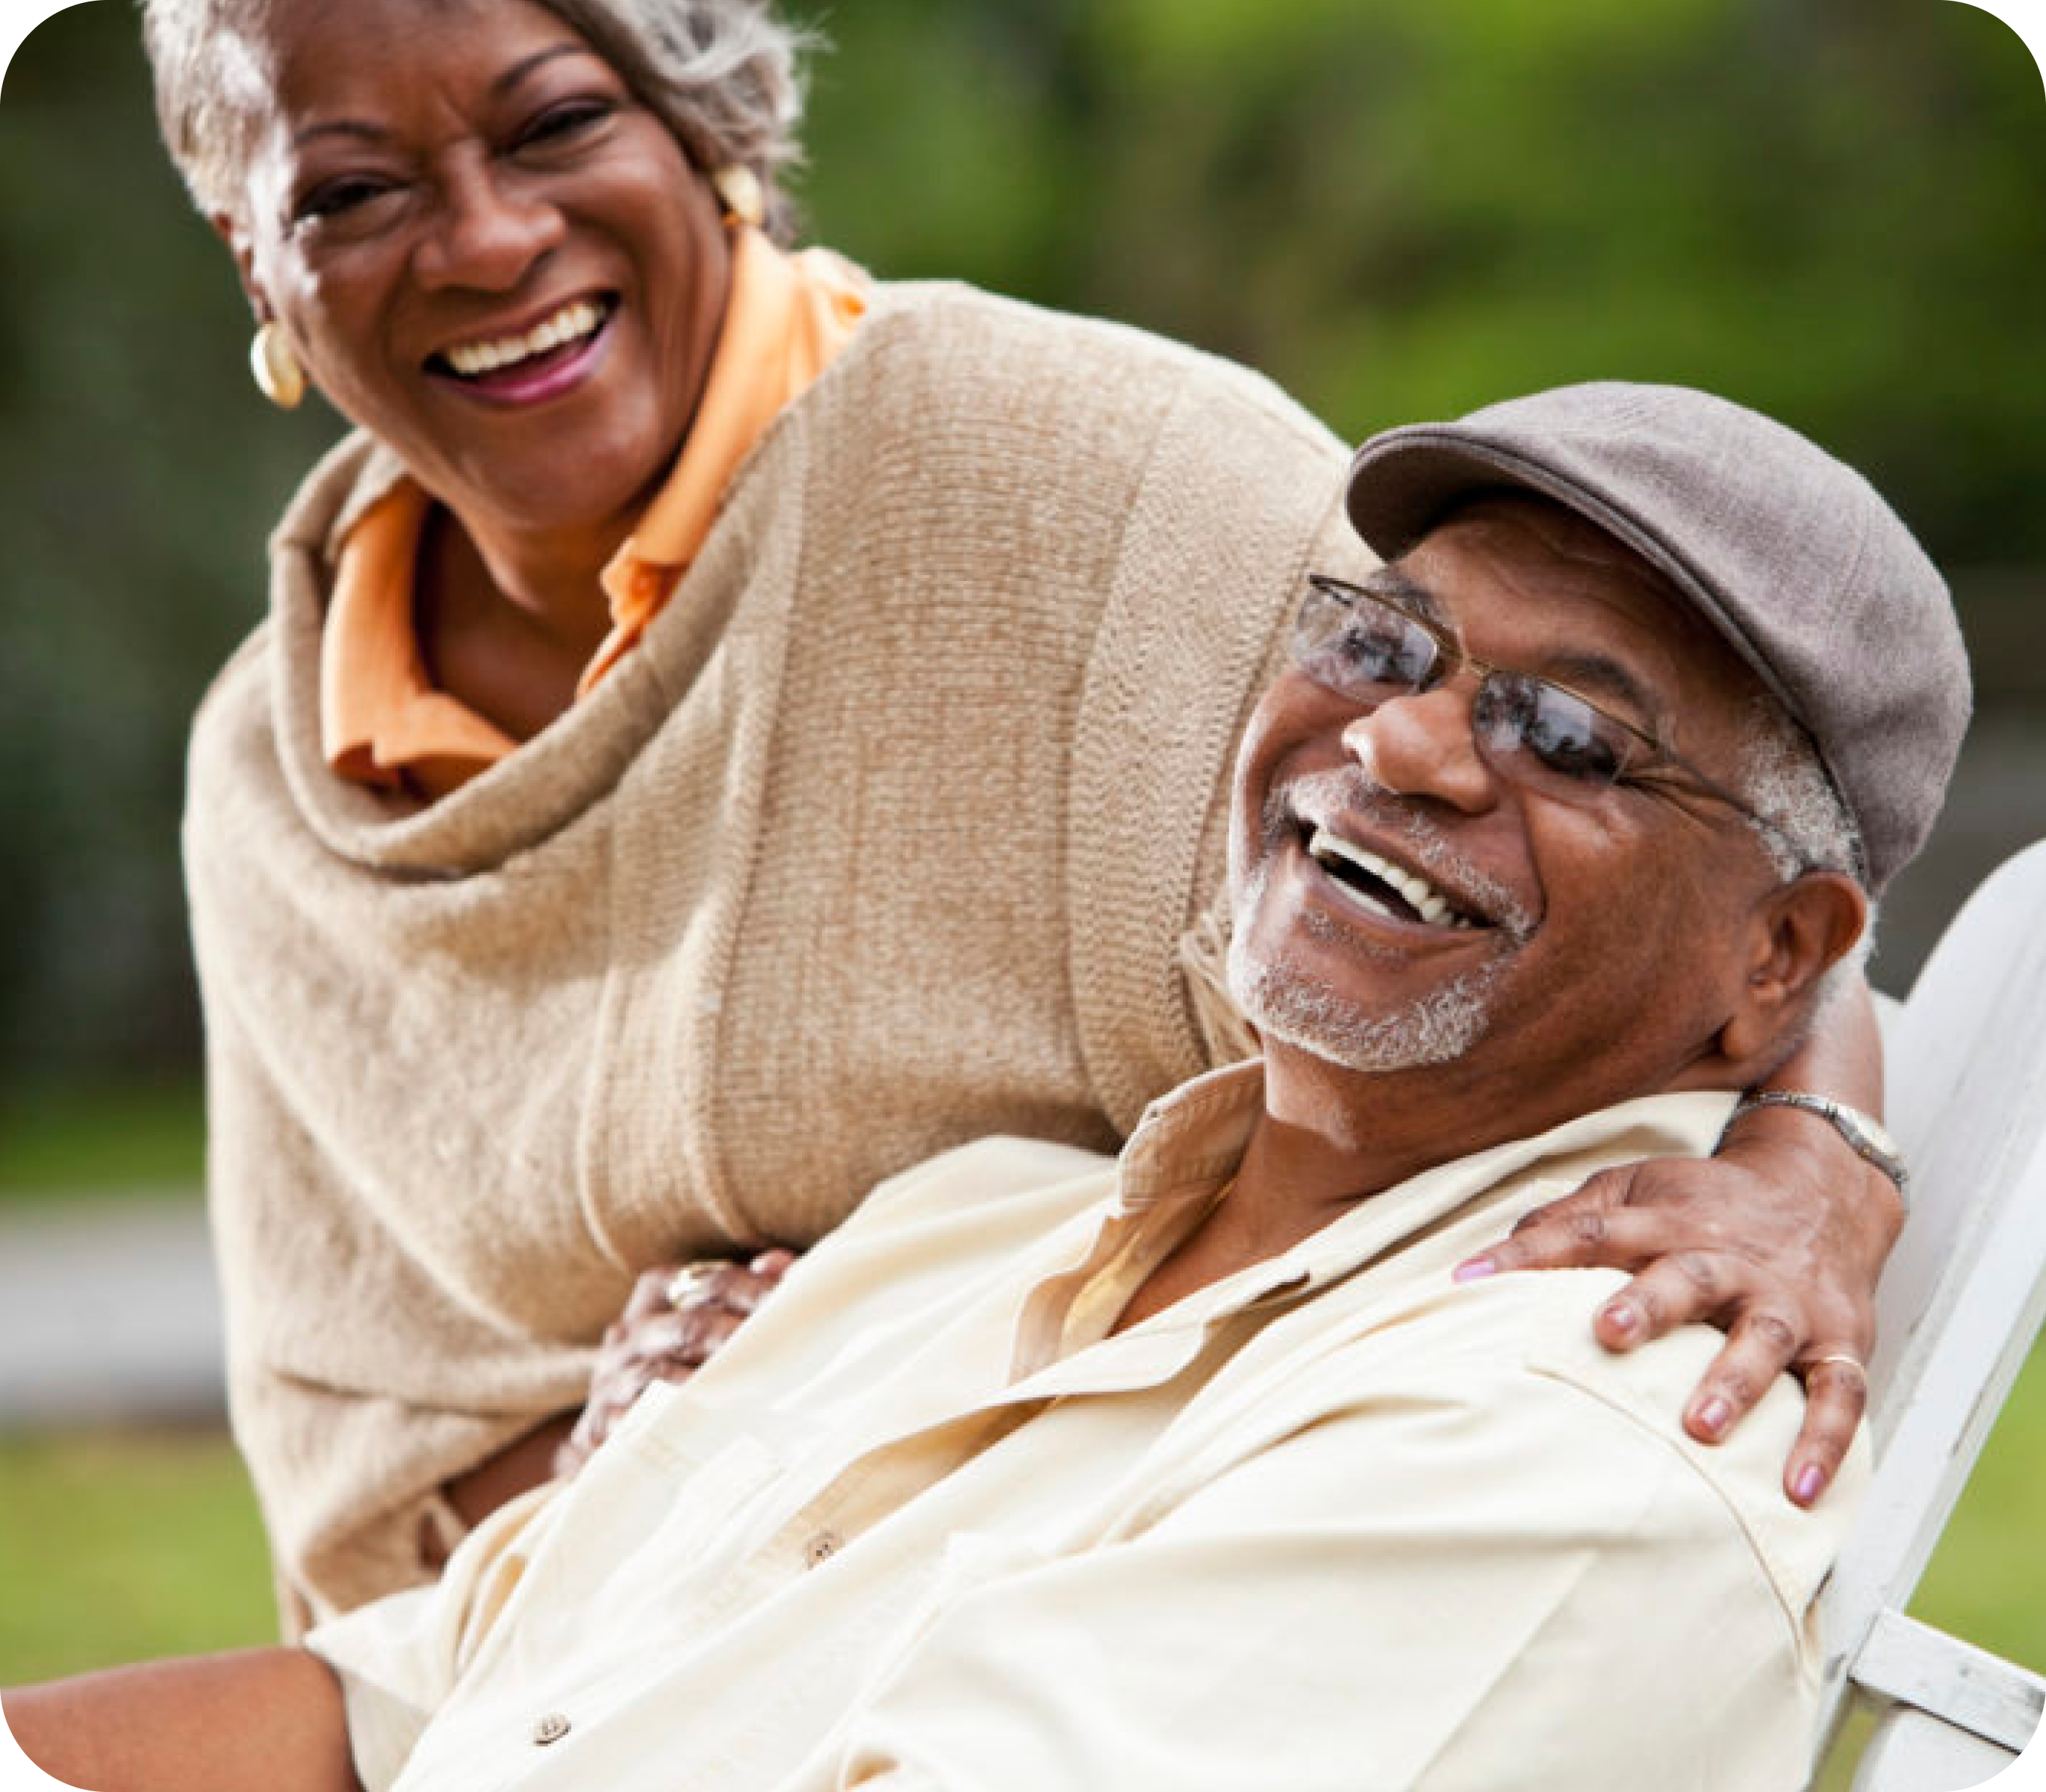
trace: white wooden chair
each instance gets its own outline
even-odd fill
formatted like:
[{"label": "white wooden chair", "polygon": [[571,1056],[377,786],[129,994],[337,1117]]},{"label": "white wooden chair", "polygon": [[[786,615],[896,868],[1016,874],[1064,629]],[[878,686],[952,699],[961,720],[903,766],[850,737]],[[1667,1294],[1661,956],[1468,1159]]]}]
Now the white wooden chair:
[{"label": "white wooden chair", "polygon": [[[1906,1616],[1904,1610],[2046,1311],[2046,840],[2010,859],[1976,891],[1948,929],[1905,1003],[1885,1014],[1889,1119],[1913,1168],[1912,1214],[1884,1277],[1878,1303],[1880,1340],[1870,1369],[1876,1469],[1866,1503],[1822,1598],[1821,1614],[1828,1643],[1822,1740],[1829,1745],[1850,1705],[1872,1705],[1882,1713],[1853,1783],[1855,1792],[1958,1792],[1997,1776],[2039,1732],[2046,1681]],[[2046,1738],[2001,1788],[2046,1786]]]}]

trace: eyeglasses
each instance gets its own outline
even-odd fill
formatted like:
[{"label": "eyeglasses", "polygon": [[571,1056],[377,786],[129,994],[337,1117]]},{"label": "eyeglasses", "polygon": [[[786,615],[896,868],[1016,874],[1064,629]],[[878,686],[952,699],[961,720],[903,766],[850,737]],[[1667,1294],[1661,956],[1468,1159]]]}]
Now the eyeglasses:
[{"label": "eyeglasses", "polygon": [[1677,785],[1718,800],[1764,828],[1770,826],[1738,796],[1685,762],[1650,732],[1614,715],[1566,686],[1534,675],[1500,669],[1466,653],[1446,632],[1372,591],[1318,573],[1312,575],[1294,624],[1290,649],[1295,662],[1314,682],[1369,710],[1393,699],[1425,693],[1466,667],[1480,678],[1472,705],[1473,731],[1483,755],[1497,772],[1525,787],[1577,802],[1619,783]]}]

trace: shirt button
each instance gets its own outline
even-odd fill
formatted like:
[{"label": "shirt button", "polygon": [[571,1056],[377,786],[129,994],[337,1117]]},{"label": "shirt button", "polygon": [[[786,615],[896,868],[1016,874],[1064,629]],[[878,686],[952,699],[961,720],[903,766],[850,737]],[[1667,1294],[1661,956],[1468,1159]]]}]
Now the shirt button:
[{"label": "shirt button", "polygon": [[841,1547],[842,1539],[836,1531],[824,1529],[813,1535],[804,1546],[806,1563],[812,1567],[818,1566],[832,1557]]},{"label": "shirt button", "polygon": [[570,1721],[562,1713],[550,1713],[537,1719],[533,1724],[531,1732],[531,1740],[535,1745],[543,1747],[556,1742],[568,1733],[571,1727]]}]

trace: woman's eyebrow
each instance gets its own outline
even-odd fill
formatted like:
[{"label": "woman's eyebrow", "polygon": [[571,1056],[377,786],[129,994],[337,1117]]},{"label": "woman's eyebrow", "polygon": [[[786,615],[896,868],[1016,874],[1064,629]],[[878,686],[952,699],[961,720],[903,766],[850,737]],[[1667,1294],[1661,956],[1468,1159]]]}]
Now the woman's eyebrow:
[{"label": "woman's eyebrow", "polygon": [[345,137],[374,143],[387,141],[391,133],[386,128],[368,121],[345,118],[318,122],[296,132],[290,141],[295,148],[326,137]]},{"label": "woman's eyebrow", "polygon": [[490,90],[493,96],[500,96],[515,86],[541,64],[565,56],[585,56],[601,60],[588,45],[578,41],[565,41],[532,52],[499,75],[492,83]]},{"label": "woman's eyebrow", "polygon": [[[488,89],[492,98],[501,98],[540,66],[567,55],[595,56],[595,52],[581,43],[563,42],[539,50],[515,63],[492,80]],[[387,128],[372,121],[349,118],[320,121],[295,133],[291,141],[295,147],[323,137],[341,136],[371,142],[385,141],[392,134]]]}]

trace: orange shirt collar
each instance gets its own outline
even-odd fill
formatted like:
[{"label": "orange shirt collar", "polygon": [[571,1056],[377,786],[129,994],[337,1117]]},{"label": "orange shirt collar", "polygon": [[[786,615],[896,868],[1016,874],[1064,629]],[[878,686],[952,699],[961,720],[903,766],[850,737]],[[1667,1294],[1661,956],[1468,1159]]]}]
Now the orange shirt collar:
[{"label": "orange shirt collar", "polygon": [[410,478],[403,478],[364,511],[349,530],[338,556],[332,594],[322,635],[321,709],[323,750],[329,766],[343,778],[385,786],[399,783],[402,770],[430,759],[446,762],[454,777],[473,776],[512,751],[517,743],[470,707],[434,687],[423,659],[413,615],[417,550],[433,500]]},{"label": "orange shirt collar", "polygon": [[693,561],[708,534],[731,477],[779,411],[810,385],[847,342],[866,307],[864,277],[828,250],[813,249],[795,257],[783,255],[758,230],[741,227],[735,235],[731,292],[724,324],[697,412],[674,471],[602,574],[614,627],[581,677],[577,695],[584,695],[634,645]]},{"label": "orange shirt collar", "polygon": [[[613,627],[579,681],[577,695],[585,695],[635,646],[674,589],[709,533],[732,476],[779,411],[809,388],[846,345],[867,307],[867,278],[826,249],[785,255],[758,230],[738,226],[733,231],[732,280],[723,326],[697,413],[670,476],[601,575]],[[322,646],[322,737],[327,763],[340,775],[361,782],[396,785],[407,768],[434,761],[438,783],[461,782],[509,753],[518,743],[483,716],[431,684],[420,649],[413,609],[418,545],[433,500],[407,477],[369,506],[349,530],[339,551]]]}]

